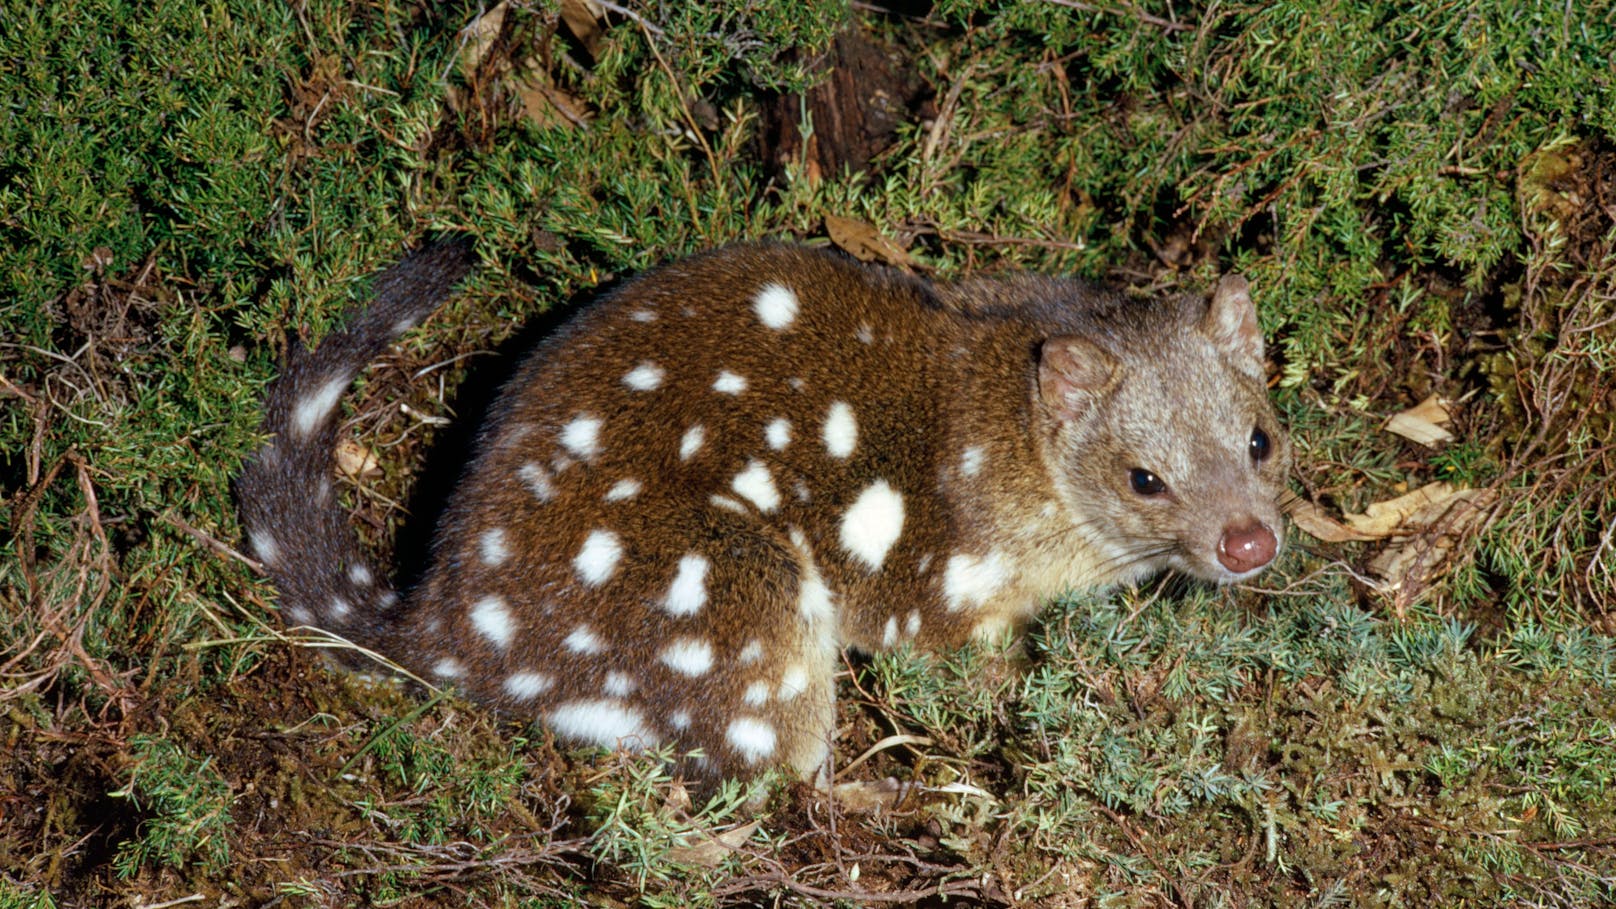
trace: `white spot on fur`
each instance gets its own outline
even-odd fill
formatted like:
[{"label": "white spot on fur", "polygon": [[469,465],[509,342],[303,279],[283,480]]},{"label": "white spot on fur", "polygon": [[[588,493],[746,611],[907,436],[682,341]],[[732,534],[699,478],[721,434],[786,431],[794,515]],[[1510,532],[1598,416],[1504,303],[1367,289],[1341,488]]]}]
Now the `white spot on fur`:
[{"label": "white spot on fur", "polygon": [[604,681],[603,690],[606,694],[616,697],[627,697],[638,687],[633,679],[621,672],[613,671],[608,673]]},{"label": "white spot on fur", "polygon": [[644,309],[632,312],[630,318],[637,322],[646,323],[655,321],[657,317],[656,313]]},{"label": "white spot on fur", "polygon": [[726,732],[726,737],[733,748],[751,765],[772,755],[776,746],[776,733],[771,725],[760,719],[749,717],[742,717],[730,722]]},{"label": "white spot on fur", "polygon": [[746,514],[746,508],[738,501],[727,496],[715,494],[710,497],[710,503],[715,506],[723,509],[729,511],[742,514]]},{"label": "white spot on fur", "polygon": [[681,440],[679,451],[680,461],[688,460],[697,453],[704,443],[705,433],[704,425],[698,423],[692,426],[686,431]]},{"label": "white spot on fur", "polygon": [[582,581],[591,586],[597,586],[608,580],[613,574],[622,554],[622,545],[617,535],[610,530],[595,530],[590,533],[574,561],[575,568]]},{"label": "white spot on fur", "polygon": [[683,731],[689,728],[691,721],[691,716],[686,710],[679,710],[669,715],[668,720],[669,725],[676,731]]},{"label": "white spot on fur", "polygon": [[972,446],[965,449],[961,455],[960,464],[961,473],[967,477],[973,477],[978,474],[985,461],[985,454],[982,446]]},{"label": "white spot on fur", "polygon": [[377,608],[383,611],[391,609],[398,602],[398,596],[396,592],[391,590],[382,590],[376,600],[376,604]]},{"label": "white spot on fur", "polygon": [[691,677],[698,677],[704,675],[711,669],[713,661],[713,652],[710,644],[703,640],[692,638],[679,638],[670,643],[659,655],[659,661],[680,674]]},{"label": "white spot on fur", "polygon": [[749,684],[743,694],[742,701],[748,705],[756,707],[761,707],[767,703],[771,694],[771,686],[767,682],[759,680]]},{"label": "white spot on fur", "polygon": [[533,496],[541,503],[546,503],[554,499],[555,491],[549,472],[543,467],[536,463],[527,463],[518,469],[518,477],[527,487]]},{"label": "white spot on fur", "polygon": [[340,622],[348,617],[352,611],[351,604],[344,598],[339,596],[333,598],[328,607],[327,615],[331,620]]},{"label": "white spot on fur", "polygon": [[469,617],[475,629],[492,643],[501,649],[507,648],[510,644],[516,629],[511,615],[503,599],[497,596],[487,596],[477,601],[470,610]]},{"label": "white spot on fur", "polygon": [[453,658],[444,658],[437,661],[432,668],[432,672],[435,676],[443,678],[455,678],[462,675],[464,668],[460,661]]},{"label": "white spot on fur", "polygon": [[356,587],[368,587],[373,584],[374,578],[368,566],[361,563],[355,563],[348,568],[348,580]]},{"label": "white spot on fur", "polygon": [[1009,568],[1001,554],[996,550],[985,557],[970,555],[955,555],[949,559],[944,572],[943,591],[948,610],[952,612],[968,606],[979,607],[986,603],[1009,579]]},{"label": "white spot on fur", "polygon": [[585,415],[581,415],[576,417],[562,429],[559,440],[561,445],[578,458],[588,460],[599,452],[599,435],[602,424],[601,418]]},{"label": "white spot on fur", "polygon": [[810,565],[810,570],[801,580],[799,594],[799,611],[803,618],[811,623],[828,623],[833,619],[835,613],[832,592],[822,579],[817,570]]},{"label": "white spot on fur", "polygon": [[286,608],[286,616],[290,625],[294,626],[307,625],[311,621],[312,617],[306,608],[296,606]]},{"label": "white spot on fur", "polygon": [[761,659],[763,655],[763,649],[760,640],[752,639],[740,652],[737,659],[741,665],[751,665]]},{"label": "white spot on fur", "polygon": [[866,488],[844,514],[840,530],[840,541],[845,550],[873,571],[880,568],[888,552],[901,534],[905,513],[903,497],[883,479],[876,481]]},{"label": "white spot on fur", "polygon": [[831,456],[844,459],[850,456],[856,447],[858,433],[856,420],[851,406],[842,401],[835,401],[830,405],[823,428],[823,438],[828,452]]},{"label": "white spot on fur", "polygon": [[805,387],[805,381],[799,377],[793,377],[788,380],[788,384],[792,389],[801,392]]},{"label": "white spot on fur", "polygon": [[610,502],[629,500],[635,497],[642,489],[641,483],[635,479],[629,478],[620,481],[613,485],[604,496],[604,500]]},{"label": "white spot on fur", "polygon": [[686,616],[695,614],[705,605],[707,596],[705,582],[710,563],[705,557],[691,552],[680,559],[675,577],[670,587],[664,603],[667,612],[676,616]]},{"label": "white spot on fur", "polygon": [[806,668],[799,664],[793,664],[786,669],[782,675],[779,687],[778,698],[783,701],[791,701],[807,690],[809,682],[808,674]]},{"label": "white spot on fur", "polygon": [[530,700],[550,689],[554,683],[552,678],[545,674],[533,672],[517,672],[507,677],[503,683],[503,687],[507,694],[520,700]]},{"label": "white spot on fur", "polygon": [[789,421],[783,418],[777,418],[769,423],[765,429],[765,438],[770,448],[777,451],[782,450],[789,444],[791,437],[791,425]]},{"label": "white spot on fur", "polygon": [[781,285],[771,283],[763,288],[755,298],[755,311],[765,326],[778,331],[786,328],[795,320],[799,309],[799,300],[793,291]]},{"label": "white spot on fur", "polygon": [[872,327],[867,323],[861,322],[855,334],[856,339],[861,343],[867,345],[873,344],[874,340],[874,335]]},{"label": "white spot on fur", "polygon": [[742,472],[736,475],[732,483],[732,490],[752,502],[757,508],[766,513],[771,512],[778,506],[780,498],[770,473],[765,465],[760,461],[752,460]]},{"label": "white spot on fur", "polygon": [[269,532],[261,529],[249,530],[249,539],[255,554],[266,565],[272,566],[279,562],[280,550],[278,542]]},{"label": "white spot on fur", "polygon": [[919,610],[912,610],[907,617],[905,625],[905,631],[908,637],[913,638],[917,636],[920,630],[922,620]]},{"label": "white spot on fur", "polygon": [[658,738],[646,724],[640,712],[615,700],[605,699],[593,699],[564,703],[548,713],[547,725],[562,736],[607,747],[622,746],[633,749],[652,747],[658,743]]},{"label": "white spot on fur", "polygon": [[748,384],[745,378],[727,370],[722,370],[719,374],[712,387],[716,391],[723,394],[738,395],[747,389]]},{"label": "white spot on fur", "polygon": [[794,483],[794,491],[799,500],[805,503],[810,501],[811,495],[810,491],[805,482],[799,479]]},{"label": "white spot on fur", "polygon": [[882,639],[882,646],[886,648],[890,648],[894,646],[897,640],[898,630],[898,624],[895,616],[889,616],[884,627]]},{"label": "white spot on fur", "polygon": [[484,532],[479,538],[479,553],[481,561],[485,564],[491,566],[498,566],[504,563],[510,555],[506,540],[504,528],[492,528]]},{"label": "white spot on fur", "polygon": [[579,625],[563,640],[562,644],[567,650],[582,655],[597,655],[606,649],[605,645],[597,635],[586,625]]},{"label": "white spot on fur", "polygon": [[638,391],[651,391],[660,387],[665,377],[664,371],[653,363],[648,361],[641,363],[628,373],[623,376],[622,381],[629,388]]},{"label": "white spot on fur", "polygon": [[302,398],[295,407],[292,416],[292,427],[296,435],[306,438],[327,418],[340,399],[342,394],[352,380],[349,376],[340,375],[328,380],[315,391]]}]

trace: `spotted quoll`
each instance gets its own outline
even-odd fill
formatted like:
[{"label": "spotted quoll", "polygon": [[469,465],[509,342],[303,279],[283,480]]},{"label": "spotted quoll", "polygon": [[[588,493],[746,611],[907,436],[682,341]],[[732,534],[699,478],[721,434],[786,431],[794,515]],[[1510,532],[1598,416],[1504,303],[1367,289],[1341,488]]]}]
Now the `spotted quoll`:
[{"label": "spotted quoll", "polygon": [[330,489],[339,399],[360,368],[435,307],[469,268],[469,251],[451,243],[413,254],[378,278],[372,307],[313,351],[295,354],[267,397],[266,443],[239,481],[243,525],[292,625],[315,625],[389,657],[419,676],[516,715],[536,717],[562,738],[611,747],[701,749],[690,768],[703,776],[745,775],[778,763],[813,778],[827,762],[834,725],[834,674],[842,649],[949,648],[1012,629],[1058,592],[1134,581],[1168,568],[1219,584],[1249,577],[1271,562],[1282,544],[1277,500],[1289,452],[1264,388],[1263,341],[1245,280],[1225,276],[1209,295],[1143,300],[1077,281],[1023,275],[943,284],[794,245],[739,245],[671,264],[618,288],[541,343],[499,398],[435,537],[432,560],[421,583],[399,599],[362,553]]}]

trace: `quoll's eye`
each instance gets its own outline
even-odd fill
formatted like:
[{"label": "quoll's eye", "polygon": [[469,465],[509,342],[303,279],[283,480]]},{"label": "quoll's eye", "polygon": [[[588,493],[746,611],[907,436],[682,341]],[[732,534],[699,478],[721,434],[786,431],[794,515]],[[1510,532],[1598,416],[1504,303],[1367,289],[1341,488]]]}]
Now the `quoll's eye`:
[{"label": "quoll's eye", "polygon": [[1135,468],[1130,471],[1129,479],[1130,485],[1134,492],[1142,496],[1154,496],[1162,494],[1166,489],[1165,483],[1153,472],[1140,468]]},{"label": "quoll's eye", "polygon": [[1249,441],[1249,452],[1253,462],[1259,464],[1268,459],[1272,449],[1271,442],[1267,434],[1261,428],[1254,428]]}]

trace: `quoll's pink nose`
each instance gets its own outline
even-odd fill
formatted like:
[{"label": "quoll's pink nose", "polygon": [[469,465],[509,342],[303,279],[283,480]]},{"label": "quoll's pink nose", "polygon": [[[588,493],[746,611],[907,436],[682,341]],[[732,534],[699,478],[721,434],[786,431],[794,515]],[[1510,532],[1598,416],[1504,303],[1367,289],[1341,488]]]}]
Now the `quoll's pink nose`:
[{"label": "quoll's pink nose", "polygon": [[1278,542],[1273,532],[1264,524],[1259,521],[1254,521],[1241,527],[1226,526],[1218,544],[1218,558],[1221,564],[1231,572],[1243,574],[1261,568],[1271,561],[1276,553]]}]

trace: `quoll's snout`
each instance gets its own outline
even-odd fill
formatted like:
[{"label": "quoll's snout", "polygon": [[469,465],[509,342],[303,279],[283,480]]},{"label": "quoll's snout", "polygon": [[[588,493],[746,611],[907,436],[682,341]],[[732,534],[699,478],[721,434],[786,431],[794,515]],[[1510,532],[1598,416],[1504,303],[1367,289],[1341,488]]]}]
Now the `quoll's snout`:
[{"label": "quoll's snout", "polygon": [[1273,531],[1266,524],[1254,519],[1245,524],[1225,527],[1217,548],[1219,562],[1228,570],[1236,574],[1245,574],[1263,567],[1273,559],[1278,549],[1278,541]]}]

